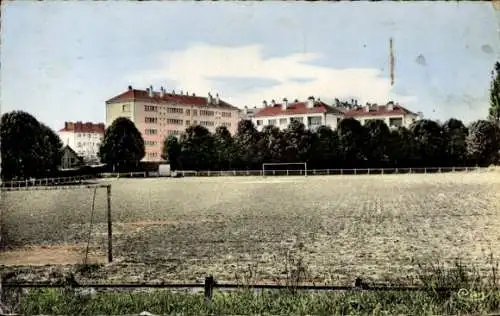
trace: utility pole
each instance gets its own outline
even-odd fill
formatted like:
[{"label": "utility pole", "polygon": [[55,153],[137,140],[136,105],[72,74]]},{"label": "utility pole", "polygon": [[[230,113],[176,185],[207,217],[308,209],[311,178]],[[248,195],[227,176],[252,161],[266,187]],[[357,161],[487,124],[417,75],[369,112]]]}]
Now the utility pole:
[{"label": "utility pole", "polygon": [[393,40],[391,36],[389,44],[390,48],[390,72],[391,84],[391,88],[394,84],[394,61],[393,44]]}]

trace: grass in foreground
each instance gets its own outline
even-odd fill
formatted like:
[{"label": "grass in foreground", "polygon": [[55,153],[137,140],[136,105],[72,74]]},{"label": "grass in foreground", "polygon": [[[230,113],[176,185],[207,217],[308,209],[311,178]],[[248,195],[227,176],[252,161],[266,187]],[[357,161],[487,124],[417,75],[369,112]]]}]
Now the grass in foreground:
[{"label": "grass in foreground", "polygon": [[83,297],[72,294],[65,294],[63,290],[46,289],[33,291],[21,300],[20,312],[25,315],[44,314],[89,315],[103,314],[112,315],[138,313],[145,311],[155,314],[183,314],[196,315],[219,314],[233,315],[252,314],[293,315],[393,315],[398,314],[425,315],[470,313],[478,315],[500,310],[500,291],[485,293],[475,299],[470,295],[466,295],[462,292],[439,295],[431,291],[421,292],[322,292],[305,292],[293,294],[285,291],[265,291],[258,293],[245,290],[230,292],[215,292],[211,305],[206,303],[202,294],[196,294],[158,290],[146,293],[105,292],[95,293],[94,297]]}]

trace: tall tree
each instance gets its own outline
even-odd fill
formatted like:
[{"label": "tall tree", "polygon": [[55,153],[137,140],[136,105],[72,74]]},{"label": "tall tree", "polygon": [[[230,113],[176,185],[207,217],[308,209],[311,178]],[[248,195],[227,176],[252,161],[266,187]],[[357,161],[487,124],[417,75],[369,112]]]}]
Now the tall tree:
[{"label": "tall tree", "polygon": [[386,163],[387,157],[388,144],[390,136],[390,132],[389,128],[385,122],[381,120],[370,120],[364,126],[367,133],[367,141],[365,145],[365,156],[367,157],[369,166],[372,167],[379,167]]},{"label": "tall tree", "polygon": [[208,129],[199,125],[195,125],[187,128],[184,134],[182,134],[180,139],[181,153],[181,162],[184,169],[205,170],[209,170],[213,169],[215,161],[214,154],[215,156],[214,139]]},{"label": "tall tree", "polygon": [[391,130],[388,143],[388,159],[391,167],[398,168],[414,167],[418,161],[416,159],[416,142],[412,134],[405,126],[401,126],[394,130]]},{"label": "tall tree", "polygon": [[447,165],[452,166],[461,166],[465,164],[467,160],[467,145],[466,140],[468,133],[468,131],[462,121],[452,118],[443,123],[443,134],[445,146],[446,156],[446,161]]},{"label": "tall tree", "polygon": [[171,170],[176,170],[180,169],[181,165],[180,166],[181,147],[178,140],[176,136],[171,135],[164,139],[162,153],[162,159],[166,160],[170,165]]},{"label": "tall tree", "polygon": [[251,120],[242,120],[238,122],[237,133],[235,137],[236,146],[238,151],[238,155],[239,163],[241,168],[250,169],[260,169],[261,165],[263,161],[262,153],[259,149],[260,134],[259,134]]},{"label": "tall tree", "polygon": [[424,119],[413,122],[410,126],[410,129],[416,142],[416,152],[420,161],[420,165],[424,167],[432,167],[442,165],[445,152],[441,125],[436,122],[428,119]]},{"label": "tall tree", "polygon": [[2,179],[7,180],[11,180],[14,178],[24,178],[37,177],[46,173],[46,166],[50,164],[46,161],[48,152],[44,147],[44,134],[41,126],[37,119],[27,112],[21,111],[12,111],[2,115],[0,128],[1,148]]},{"label": "tall tree", "polygon": [[141,134],[132,121],[124,117],[119,117],[106,129],[104,137],[99,150],[99,157],[103,163],[112,164],[114,168],[118,168],[118,170],[129,170],[137,166],[142,158],[145,156],[145,145]]},{"label": "tall tree", "polygon": [[321,169],[338,168],[339,150],[339,141],[337,131],[332,130],[329,126],[320,126],[316,131],[313,138],[311,154],[310,161],[311,159],[311,167]]},{"label": "tall tree", "polygon": [[476,165],[483,166],[487,166],[498,162],[498,158],[500,146],[500,129],[497,124],[490,121],[482,120],[474,121],[469,128],[469,133],[466,140],[468,153],[471,159]]},{"label": "tall tree", "polygon": [[312,133],[308,130],[305,129],[305,125],[298,121],[292,121],[286,129],[284,130],[283,135],[285,139],[284,157],[284,162],[290,162],[288,163],[299,162],[306,162],[309,160],[312,142]]},{"label": "tall tree", "polygon": [[494,70],[492,72],[492,78],[490,92],[490,98],[489,119],[500,125],[500,62],[497,61],[494,66]]},{"label": "tall tree", "polygon": [[285,137],[282,131],[278,127],[268,125],[270,126],[265,126],[261,134],[259,145],[259,147],[263,154],[263,161],[265,162],[278,163],[283,162],[286,143]]},{"label": "tall tree", "polygon": [[338,128],[339,142],[339,148],[343,161],[343,166],[350,168],[360,166],[364,161],[364,145],[366,141],[366,134],[365,130],[359,121],[353,118],[345,118],[340,121]]},{"label": "tall tree", "polygon": [[40,150],[43,153],[44,159],[42,160],[44,164],[43,169],[46,170],[47,174],[54,174],[57,170],[61,163],[63,152],[62,153],[63,144],[59,136],[50,128],[46,125],[40,122],[40,132],[39,136],[43,139],[39,142]]},{"label": "tall tree", "polygon": [[224,126],[220,126],[216,128],[214,138],[215,154],[215,158],[216,164],[215,169],[220,170],[228,170],[233,168],[233,164],[236,158],[236,150],[234,141],[228,129]]}]

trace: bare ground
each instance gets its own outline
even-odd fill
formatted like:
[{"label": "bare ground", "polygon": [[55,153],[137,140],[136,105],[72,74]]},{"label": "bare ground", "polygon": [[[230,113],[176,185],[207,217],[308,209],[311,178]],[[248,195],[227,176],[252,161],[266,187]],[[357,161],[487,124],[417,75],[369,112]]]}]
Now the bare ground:
[{"label": "bare ground", "polygon": [[[157,281],[174,282],[199,281],[210,273],[223,282],[243,281],[264,282],[286,279],[292,269],[300,265],[307,268],[306,281],[318,283],[348,284],[357,276],[376,281],[403,279],[417,273],[417,262],[441,261],[450,265],[458,256],[466,263],[476,264],[485,269],[489,268],[485,262],[490,252],[500,249],[500,212],[500,178],[497,173],[465,173],[461,174],[305,177],[283,178],[199,178],[120,180],[112,182],[113,236],[115,263],[103,266],[91,276],[92,280],[121,281]],[[31,266],[22,269],[29,278],[42,279],[46,271],[70,269],[69,264],[82,263],[90,225],[92,191],[83,189],[71,191],[4,192],[2,198],[2,222],[7,239],[14,248],[0,255],[1,270],[13,269],[12,265]],[[91,261],[104,262],[106,250],[105,192],[98,192],[91,236]]]}]

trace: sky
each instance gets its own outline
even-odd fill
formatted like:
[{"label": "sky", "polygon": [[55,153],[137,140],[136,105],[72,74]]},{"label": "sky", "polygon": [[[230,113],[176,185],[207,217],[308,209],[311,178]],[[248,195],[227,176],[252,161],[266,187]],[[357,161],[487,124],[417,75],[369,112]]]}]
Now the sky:
[{"label": "sky", "polygon": [[[151,85],[157,90],[162,86],[171,91],[207,96],[209,92],[240,108],[261,106],[263,100],[302,99],[312,95],[328,103],[336,98],[383,104],[393,99],[414,112],[423,112],[424,117],[444,121],[452,117],[468,122],[487,117],[491,71],[500,51],[499,25],[500,15],[489,2],[314,2],[146,2],[118,1],[84,2],[17,1],[2,3],[0,104],[2,113],[14,110],[27,111],[57,131],[67,121],[91,121],[96,123],[105,121],[105,101],[125,91],[129,85],[137,89],[145,89]],[[389,38],[393,38],[395,61],[395,83],[390,85],[389,58]]]}]

